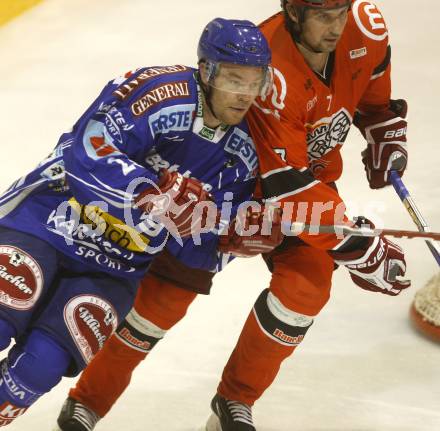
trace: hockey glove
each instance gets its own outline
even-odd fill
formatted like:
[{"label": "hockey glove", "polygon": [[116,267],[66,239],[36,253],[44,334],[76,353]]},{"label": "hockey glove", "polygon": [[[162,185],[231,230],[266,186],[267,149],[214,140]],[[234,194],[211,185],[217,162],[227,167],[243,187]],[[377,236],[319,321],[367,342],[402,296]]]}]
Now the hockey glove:
[{"label": "hockey glove", "polygon": [[224,253],[229,253],[238,257],[250,257],[269,252],[281,244],[283,237],[281,230],[282,209],[261,205],[259,210],[254,207],[248,207],[246,211],[238,215],[231,223],[227,232],[220,235],[218,250]]},{"label": "hockey glove", "polygon": [[407,113],[407,104],[404,99],[390,100],[390,108],[386,111],[368,115],[357,113],[354,119],[354,124],[358,127],[368,144],[367,148],[362,153],[362,159],[371,189],[379,189],[390,184],[390,170],[396,170],[402,176],[406,168],[408,160],[406,139],[407,129],[407,121],[405,120]]},{"label": "hockey glove", "polygon": [[[388,295],[395,296],[411,285],[410,281],[402,278],[405,274],[406,270],[406,264],[403,251],[400,247],[381,235],[380,237],[362,238],[362,247],[353,251],[345,252],[331,251],[330,253],[337,264],[346,266],[354,283],[363,289],[370,291],[383,293]],[[364,218],[360,218],[356,224],[374,228],[374,225],[368,220]]]},{"label": "hockey glove", "polygon": [[[206,227],[207,222],[208,212],[206,207],[199,209],[196,204],[205,201],[211,201],[213,205],[212,198],[210,194],[204,190],[202,184],[197,179],[184,177],[179,172],[171,172],[163,168],[160,172],[160,178],[156,188],[151,187],[140,193],[135,202],[136,206],[146,213],[157,218],[161,221],[168,221],[172,222],[174,228],[182,238],[198,233],[197,229]],[[168,223],[164,224],[168,227]]]}]

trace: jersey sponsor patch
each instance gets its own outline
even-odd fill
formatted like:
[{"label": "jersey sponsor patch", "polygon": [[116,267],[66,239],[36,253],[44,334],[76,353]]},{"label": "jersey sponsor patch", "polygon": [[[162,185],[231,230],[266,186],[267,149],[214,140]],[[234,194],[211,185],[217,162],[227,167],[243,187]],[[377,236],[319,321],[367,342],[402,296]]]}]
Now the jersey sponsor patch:
[{"label": "jersey sponsor patch", "polygon": [[90,228],[95,234],[111,241],[119,247],[135,252],[144,252],[150,242],[149,238],[142,234],[132,227],[129,226],[119,219],[102,210],[99,206],[89,205],[81,205],[75,198],[71,198],[68,203],[76,213],[79,214],[80,222],[90,226]]},{"label": "jersey sponsor patch", "polygon": [[[152,78],[162,75],[175,73],[182,72],[188,69],[187,67],[180,65],[173,65],[175,66],[153,67],[149,68],[140,73],[136,78],[129,81],[120,86],[117,90],[114,91],[113,95],[119,99],[122,100],[126,99],[135,90],[146,83]],[[133,72],[128,72],[124,77],[114,80],[115,85],[123,82],[133,74]]]},{"label": "jersey sponsor patch", "polygon": [[352,122],[352,118],[349,113],[345,108],[342,108],[330,117],[323,118],[312,125],[306,123],[308,152],[310,160],[320,159],[338,145],[342,145],[345,141],[349,131]]},{"label": "jersey sponsor patch", "polygon": [[254,143],[251,137],[247,133],[235,127],[225,146],[225,151],[238,156],[246,166],[250,172],[254,171],[257,166],[258,162],[257,155]]},{"label": "jersey sponsor patch", "polygon": [[190,95],[188,81],[176,81],[178,82],[165,83],[150,90],[134,102],[131,106],[132,113],[136,116],[140,116],[157,104],[166,100],[178,99],[187,97]]},{"label": "jersey sponsor patch", "polygon": [[114,107],[110,107],[107,112],[103,112],[104,117],[104,121],[106,128],[105,130],[111,138],[121,145],[123,143],[122,132],[126,132],[134,128],[134,124],[127,123],[126,119],[121,111]]},{"label": "jersey sponsor patch", "polygon": [[383,16],[375,5],[366,0],[356,0],[353,4],[352,11],[355,21],[362,33],[369,38],[378,41],[383,41],[388,35],[388,31]]},{"label": "jersey sponsor patch", "polygon": [[191,129],[192,121],[196,106],[195,104],[186,104],[182,105],[179,105],[162,108],[161,110],[149,116],[148,121],[151,134],[154,138],[158,133],[164,134],[173,131],[187,131]]},{"label": "jersey sponsor patch", "polygon": [[[117,249],[106,250],[106,254],[95,249],[88,245],[84,246],[78,246],[75,252],[75,255],[84,258],[91,265],[97,265],[105,270],[116,271],[134,272],[137,269],[126,263],[123,263],[118,259],[109,258],[108,254],[112,252],[117,252]],[[130,255],[123,255],[122,257],[125,259],[130,259]]]},{"label": "jersey sponsor patch", "polygon": [[159,340],[163,338],[167,331],[159,327],[138,313],[135,308],[132,308],[124,320],[119,326],[115,335],[122,342],[131,348],[142,352],[147,353],[156,345]]},{"label": "jersey sponsor patch", "polygon": [[21,249],[3,244],[0,248],[0,303],[10,308],[17,310],[27,310],[32,308],[38,300],[41,294],[44,282],[43,273],[39,265],[34,258]]},{"label": "jersey sponsor patch", "polygon": [[105,342],[117,328],[118,323],[118,319],[116,311],[110,303],[100,297],[92,295],[80,295],[71,299],[64,307],[64,320],[71,335],[81,355],[86,363],[89,363],[97,352],[102,348]]},{"label": "jersey sponsor patch", "polygon": [[133,326],[126,320],[124,320],[117,330],[116,335],[124,344],[128,345],[132,349],[146,353],[150,352],[151,350],[157,343],[161,338],[154,337],[146,334],[138,330]]},{"label": "jersey sponsor patch", "polygon": [[353,60],[367,55],[367,49],[366,47],[362,47],[362,48],[351,50],[349,54],[350,54],[350,58]]},{"label": "jersey sponsor patch", "polygon": [[289,325],[278,319],[270,310],[268,304],[268,298],[269,290],[265,289],[260,295],[254,306],[253,311],[255,318],[261,330],[270,338],[283,345],[290,346],[296,346],[300,344],[313,322],[311,319],[311,323],[305,326],[297,326]]}]

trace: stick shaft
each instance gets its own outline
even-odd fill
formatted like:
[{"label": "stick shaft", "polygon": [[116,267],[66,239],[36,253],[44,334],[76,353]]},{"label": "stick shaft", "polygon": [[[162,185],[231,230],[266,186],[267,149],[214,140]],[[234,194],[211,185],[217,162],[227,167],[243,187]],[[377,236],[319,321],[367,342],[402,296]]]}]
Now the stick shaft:
[{"label": "stick shaft", "polygon": [[[404,184],[402,180],[396,171],[392,171],[390,176],[391,182],[395,190],[405,207],[407,211],[418,228],[419,232],[429,232],[429,227],[423,216],[420,211],[417,207],[415,203],[408,190]],[[440,247],[433,239],[429,238],[425,240],[425,241],[432,254],[436,260],[440,267]]]},{"label": "stick shaft", "polygon": [[312,235],[315,234],[335,234],[343,237],[351,235],[355,236],[374,237],[382,235],[390,236],[400,238],[404,237],[409,239],[416,238],[425,238],[428,240],[440,240],[440,232],[423,232],[407,230],[389,229],[372,229],[368,227],[354,227],[343,225],[310,225],[300,222],[295,222],[290,225],[286,225],[289,232],[297,235],[305,232]]}]

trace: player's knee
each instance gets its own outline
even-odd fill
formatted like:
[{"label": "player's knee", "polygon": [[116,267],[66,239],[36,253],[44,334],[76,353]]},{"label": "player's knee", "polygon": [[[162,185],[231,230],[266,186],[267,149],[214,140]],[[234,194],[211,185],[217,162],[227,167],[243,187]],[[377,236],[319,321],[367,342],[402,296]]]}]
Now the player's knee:
[{"label": "player's knee", "polygon": [[15,328],[7,321],[3,319],[0,319],[0,351],[6,349],[9,345],[11,341],[11,340],[16,334]]},{"label": "player's knee", "polygon": [[[330,297],[331,282],[324,281],[317,283],[307,278],[300,275],[296,275],[294,281],[288,277],[280,282],[279,278],[271,284],[270,290],[273,295],[283,300],[285,306],[302,314],[316,316],[322,309],[328,301]],[[294,283],[294,288],[292,288],[292,283]]]},{"label": "player's knee", "polygon": [[147,319],[144,318],[133,308],[118,328],[115,334],[118,340],[125,346],[131,348],[126,353],[131,355],[130,351],[135,350],[145,355],[149,353],[152,349],[166,334],[166,330],[159,327]]},{"label": "player's knee", "polygon": [[28,406],[34,403],[40,396],[49,391],[59,382],[69,366],[71,358],[70,354],[65,350],[52,338],[48,334],[41,330],[33,330],[23,344],[14,346],[9,353],[7,360],[2,365],[2,374],[6,383],[6,391],[10,400],[21,406]]},{"label": "player's knee", "polygon": [[254,314],[262,331],[270,338],[281,344],[288,346],[296,346],[302,341],[308,330],[313,323],[313,316],[309,316],[296,312],[285,307],[277,297],[267,289],[261,293],[254,306]]},{"label": "player's knee", "polygon": [[139,291],[135,304],[135,308],[140,315],[149,320],[162,329],[167,330],[172,327],[185,316],[189,306],[198,295],[191,291],[179,287],[174,283],[152,274],[149,274],[144,280]]}]

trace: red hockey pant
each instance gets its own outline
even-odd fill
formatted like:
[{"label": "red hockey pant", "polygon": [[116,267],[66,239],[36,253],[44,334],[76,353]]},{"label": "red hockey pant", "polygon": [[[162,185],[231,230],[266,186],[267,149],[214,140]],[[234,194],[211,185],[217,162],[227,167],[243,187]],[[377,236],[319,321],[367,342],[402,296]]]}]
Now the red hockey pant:
[{"label": "red hockey pant", "polygon": [[[275,251],[271,257],[273,272],[269,290],[288,309],[309,316],[316,316],[329,299],[334,262],[326,252],[303,244],[297,246],[294,240],[291,246]],[[251,405],[256,401],[271,384],[275,378],[283,361],[294,352],[296,346],[286,346],[267,336],[260,327],[252,310],[245,324],[235,348],[224,370],[218,391],[225,398],[242,402]]]}]

